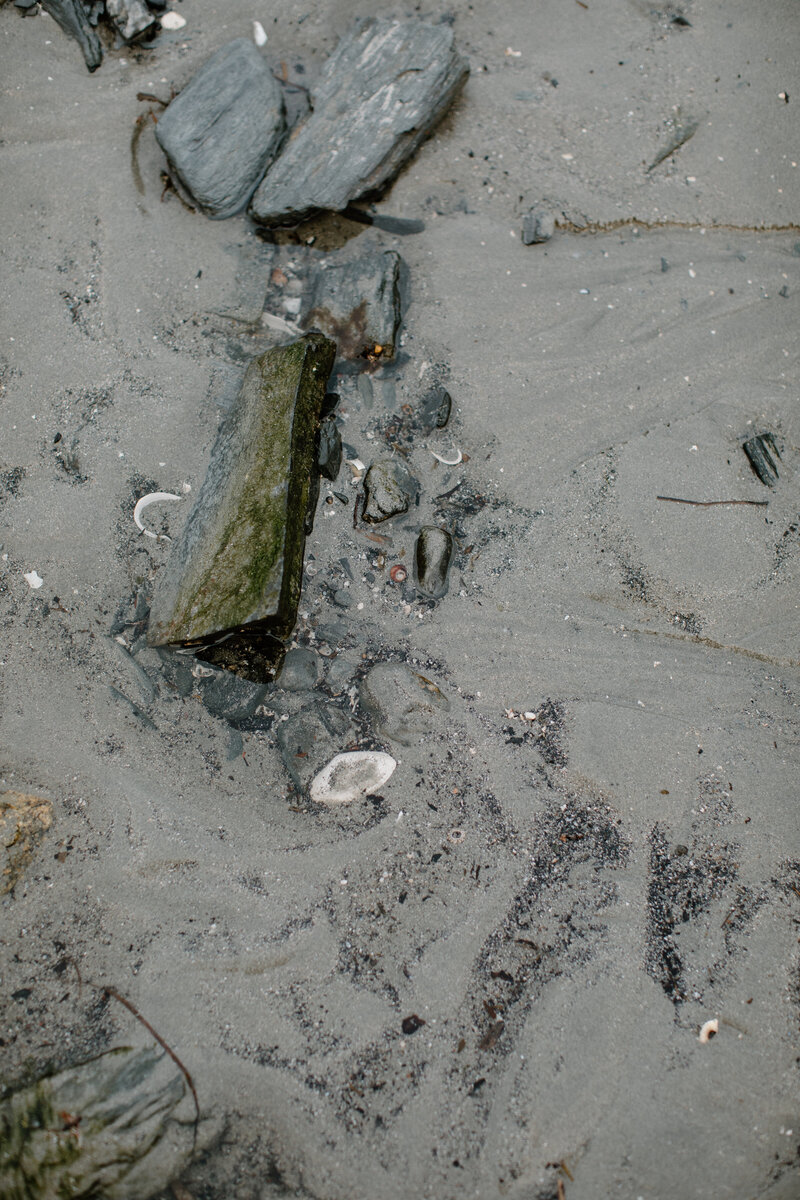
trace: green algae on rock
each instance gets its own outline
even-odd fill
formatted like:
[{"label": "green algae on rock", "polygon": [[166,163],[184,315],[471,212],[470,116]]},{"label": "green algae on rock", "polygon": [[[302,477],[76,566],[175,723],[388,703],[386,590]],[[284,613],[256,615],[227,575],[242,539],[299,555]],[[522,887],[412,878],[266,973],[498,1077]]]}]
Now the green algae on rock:
[{"label": "green algae on rock", "polygon": [[199,641],[253,624],[281,635],[289,632],[295,621],[300,593],[305,535],[304,524],[314,466],[315,442],[320,412],[336,351],[335,343],[314,331],[289,344],[267,351],[250,362],[237,401],[220,429],[202,487],[157,588],[151,610],[148,638],[151,645]]},{"label": "green algae on rock", "polygon": [[47,1077],[11,1094],[0,1103],[0,1194],[10,1200],[53,1200],[57,1198],[101,1196],[112,1198],[151,1196],[162,1189],[183,1167],[191,1150],[191,1134],[183,1150],[164,1162],[149,1162],[146,1186],[134,1186],[131,1173],[162,1140],[186,1091],[183,1075],[164,1053],[153,1047],[138,1049],[122,1047]]}]

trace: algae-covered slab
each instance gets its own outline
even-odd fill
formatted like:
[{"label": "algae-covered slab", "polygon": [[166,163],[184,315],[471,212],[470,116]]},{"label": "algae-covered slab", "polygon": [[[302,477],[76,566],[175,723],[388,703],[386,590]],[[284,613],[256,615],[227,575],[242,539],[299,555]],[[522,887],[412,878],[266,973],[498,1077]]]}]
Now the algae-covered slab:
[{"label": "algae-covered slab", "polygon": [[300,594],[304,544],[304,524],[314,466],[315,438],[320,412],[336,350],[334,343],[319,333],[309,333],[292,343],[267,351],[250,362],[237,400],[220,430],[204,482],[157,588],[151,610],[148,640],[155,645],[199,640],[256,623],[281,634],[293,626]]},{"label": "algae-covered slab", "polygon": [[420,21],[394,22],[377,18],[362,19],[338,44],[311,95],[313,113],[295,132],[256,190],[251,205],[251,216],[265,225],[293,224],[318,209],[341,211],[352,200],[386,185],[442,118],[469,73],[469,66],[455,48],[452,29],[446,24],[433,25]]}]

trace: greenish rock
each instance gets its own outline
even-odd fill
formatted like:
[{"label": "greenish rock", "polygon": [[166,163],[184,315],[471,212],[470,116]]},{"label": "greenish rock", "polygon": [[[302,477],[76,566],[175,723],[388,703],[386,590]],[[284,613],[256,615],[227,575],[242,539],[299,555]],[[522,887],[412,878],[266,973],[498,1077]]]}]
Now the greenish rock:
[{"label": "greenish rock", "polygon": [[[153,1196],[184,1168],[192,1149],[191,1125],[183,1121],[185,1137],[171,1154],[147,1161],[177,1119],[175,1112],[187,1089],[183,1075],[166,1054],[154,1047],[139,1049],[121,1047],[48,1077],[13,1093],[0,1103],[0,1194],[7,1200],[74,1200],[98,1196],[119,1200]],[[140,1164],[148,1168],[135,1184],[132,1176]]]},{"label": "greenish rock", "polygon": [[151,607],[148,640],[151,645],[194,642],[252,625],[284,636],[294,625],[300,593],[305,539],[304,526],[314,468],[315,445],[320,411],[336,352],[335,344],[320,333],[310,333],[287,345],[271,349],[250,362],[238,397],[220,430],[203,484],[161,578]]}]

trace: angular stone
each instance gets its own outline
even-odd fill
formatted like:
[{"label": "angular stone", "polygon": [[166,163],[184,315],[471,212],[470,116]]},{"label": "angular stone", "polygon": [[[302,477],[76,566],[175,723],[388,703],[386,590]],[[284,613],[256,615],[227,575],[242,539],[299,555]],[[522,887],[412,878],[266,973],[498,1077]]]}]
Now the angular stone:
[{"label": "angular stone", "polygon": [[88,69],[91,73],[98,68],[102,61],[102,50],[98,35],[91,25],[81,0],[41,0],[43,9],[52,16],[66,33],[77,41],[81,49]]},{"label": "angular stone", "polygon": [[385,459],[374,462],[367,471],[364,481],[365,501],[362,516],[363,520],[369,523],[379,523],[408,510],[411,498],[414,493],[414,482],[404,467],[393,459]]},{"label": "angular stone", "polygon": [[364,358],[390,359],[394,356],[397,333],[402,319],[401,302],[401,279],[405,272],[405,265],[397,251],[388,251],[366,256],[345,264],[327,266],[318,272],[300,322],[303,329],[317,328],[336,341],[339,355],[348,359]]},{"label": "angular stone", "polygon": [[342,439],[337,425],[333,416],[327,416],[320,424],[318,437],[317,456],[317,468],[322,475],[331,481],[335,481],[340,470],[342,458]]},{"label": "angular stone", "polygon": [[319,679],[320,660],[318,655],[312,650],[300,647],[289,650],[285,656],[282,668],[277,680],[277,685],[284,690],[297,692],[310,690],[315,687]]},{"label": "angular stone", "polygon": [[531,209],[523,219],[522,238],[523,244],[527,245],[543,243],[549,240],[553,236],[555,229],[555,219],[553,214],[545,209]]},{"label": "angular stone", "polygon": [[284,765],[296,788],[305,788],[328,760],[355,736],[355,729],[346,714],[332,704],[316,702],[304,708],[277,725],[277,741]]},{"label": "angular stone", "polygon": [[156,19],[142,0],[105,0],[106,11],[114,26],[122,38],[128,42],[135,40],[154,28]]},{"label": "angular stone", "polygon": [[42,797],[14,791],[0,792],[0,895],[10,891],[20,879],[32,858],[37,847],[52,824],[53,807],[50,801]]},{"label": "angular stone", "polygon": [[421,403],[419,411],[421,422],[426,433],[430,433],[435,428],[444,428],[447,424],[451,413],[452,401],[450,394],[444,387],[436,386],[425,395]]},{"label": "angular stone", "polygon": [[214,675],[199,680],[199,689],[203,704],[208,711],[235,726],[253,716],[256,710],[265,700],[269,690],[267,685],[250,681],[228,671],[218,671]]},{"label": "angular stone", "polygon": [[438,712],[449,711],[449,702],[434,682],[401,663],[380,663],[371,668],[360,684],[360,701],[371,717],[379,733],[403,745],[411,746],[434,727]]},{"label": "angular stone", "polygon": [[436,526],[425,526],[419,531],[415,551],[415,561],[418,589],[424,594],[433,598],[438,598],[444,595],[447,589],[447,581],[453,547],[453,539],[449,532]]},{"label": "angular stone", "polygon": [[284,113],[281,89],[254,43],[241,37],[225,45],[210,58],[166,109],[156,125],[156,136],[167,157],[172,172],[202,209],[216,219],[226,218],[240,211],[247,203],[276,152],[284,130]]},{"label": "angular stone", "polygon": [[250,208],[255,220],[267,225],[294,224],[317,209],[342,211],[349,202],[388,183],[446,112],[469,71],[468,63],[455,50],[452,30],[447,24],[429,25],[419,21],[397,23],[378,18],[362,19],[341,41],[325,66],[311,97],[313,112],[294,134],[257,189]]},{"label": "angular stone", "polygon": [[743,444],[743,449],[754,473],[765,486],[773,487],[778,480],[779,474],[777,463],[781,461],[781,455],[774,435],[769,431],[746,440]]},{"label": "angular stone", "polygon": [[202,487],[160,580],[151,608],[148,638],[150,645],[195,641],[254,624],[280,635],[289,631],[295,622],[301,586],[304,545],[303,526],[313,468],[317,423],[336,346],[320,334],[308,334],[287,345],[271,349],[250,362],[238,399],[221,426]]}]

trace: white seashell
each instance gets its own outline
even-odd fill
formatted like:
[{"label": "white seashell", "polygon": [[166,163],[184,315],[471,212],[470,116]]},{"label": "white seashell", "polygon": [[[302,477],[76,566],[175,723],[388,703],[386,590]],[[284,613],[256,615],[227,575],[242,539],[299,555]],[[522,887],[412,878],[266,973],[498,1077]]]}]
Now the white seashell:
[{"label": "white seashell", "polygon": [[698,1040],[702,1043],[708,1043],[719,1031],[719,1020],[715,1018],[704,1023],[700,1030]]},{"label": "white seashell", "polygon": [[44,582],[35,569],[29,572],[24,574],[24,578],[32,589],[38,589],[42,587]]},{"label": "white seashell", "polygon": [[455,447],[449,455],[443,455],[429,448],[431,453],[436,460],[440,463],[447,466],[454,466],[459,464],[462,460],[462,452]]},{"label": "white seashell", "polygon": [[141,520],[141,513],[145,508],[154,503],[169,500],[180,500],[181,497],[173,493],[159,492],[155,492],[147,494],[139,499],[135,506],[133,514],[133,518],[137,528],[147,536],[155,539],[160,536],[168,540],[164,535],[158,535],[149,530],[147,530]]},{"label": "white seashell", "polygon": [[387,753],[373,751],[358,751],[338,754],[315,776],[310,788],[311,799],[318,803],[329,804],[349,803],[365,795],[374,793],[390,778],[397,764],[395,759]]},{"label": "white seashell", "polygon": [[268,36],[262,24],[257,20],[253,20],[253,35],[255,43],[259,48],[265,45],[268,40]]},{"label": "white seashell", "polygon": [[184,27],[187,23],[185,18],[176,12],[172,11],[168,11],[159,18],[159,22],[162,28],[171,31],[175,31]]}]

